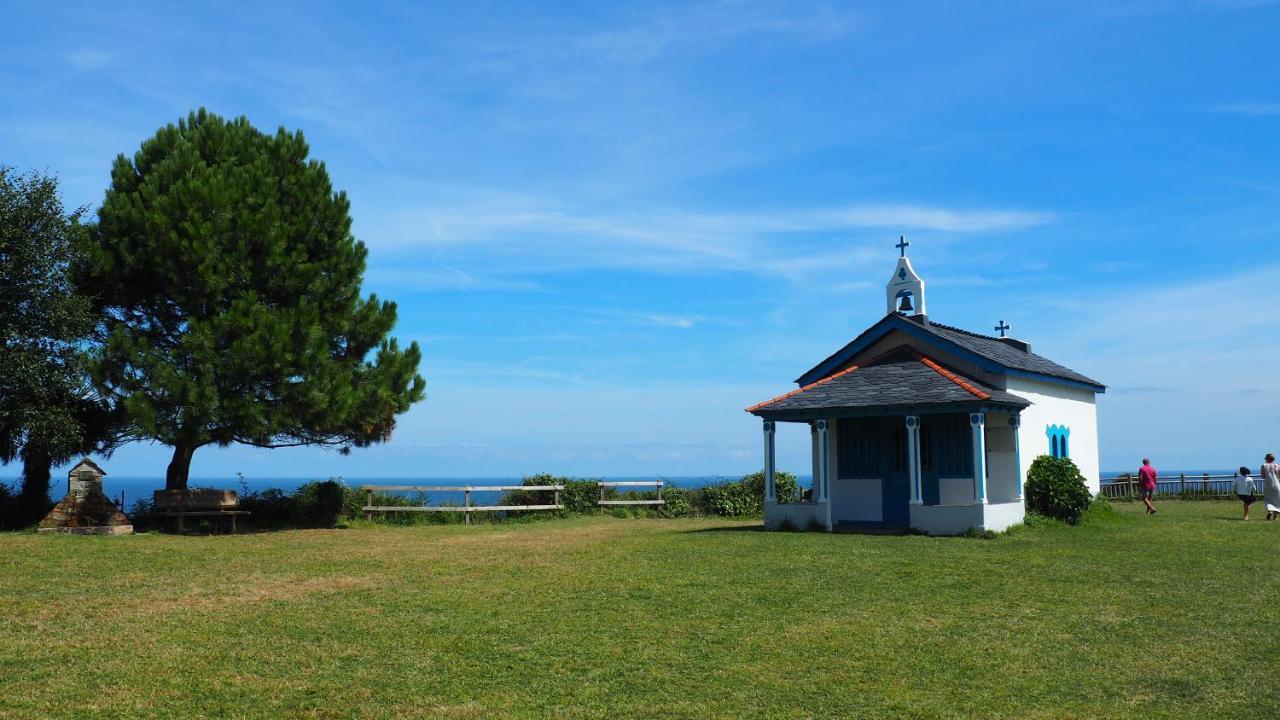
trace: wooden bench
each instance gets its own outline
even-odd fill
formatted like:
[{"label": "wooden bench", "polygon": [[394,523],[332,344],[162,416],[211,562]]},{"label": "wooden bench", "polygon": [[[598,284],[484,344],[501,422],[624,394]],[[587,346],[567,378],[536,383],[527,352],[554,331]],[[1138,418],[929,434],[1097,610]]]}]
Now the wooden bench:
[{"label": "wooden bench", "polygon": [[251,515],[249,511],[240,510],[239,494],[234,491],[210,490],[162,490],[154,492],[154,510],[163,517],[177,517],[177,532],[183,532],[185,528],[185,517],[202,517],[229,518],[230,533],[236,533],[237,517]]}]

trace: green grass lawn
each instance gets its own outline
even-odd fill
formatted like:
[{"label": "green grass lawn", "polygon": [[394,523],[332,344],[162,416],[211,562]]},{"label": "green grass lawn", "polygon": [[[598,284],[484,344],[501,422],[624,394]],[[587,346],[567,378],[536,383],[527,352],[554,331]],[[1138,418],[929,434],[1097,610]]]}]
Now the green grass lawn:
[{"label": "green grass lawn", "polygon": [[623,520],[600,517],[506,525],[386,527],[213,536],[140,535],[114,538],[0,534],[0,718],[105,717],[1021,717],[1279,717],[1280,702],[1280,523],[1240,522],[1236,503],[1165,502],[1154,518],[1124,504],[1078,528],[1041,523],[993,540],[758,532],[752,524],[712,520]]}]

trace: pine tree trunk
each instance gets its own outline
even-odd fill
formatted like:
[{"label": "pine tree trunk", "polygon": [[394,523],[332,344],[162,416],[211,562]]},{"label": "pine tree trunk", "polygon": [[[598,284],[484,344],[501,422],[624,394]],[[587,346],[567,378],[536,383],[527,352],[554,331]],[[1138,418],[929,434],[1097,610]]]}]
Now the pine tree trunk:
[{"label": "pine tree trunk", "polygon": [[166,490],[185,490],[188,486],[188,478],[192,457],[198,445],[185,442],[180,442],[175,445],[172,459],[167,468],[166,475]]},{"label": "pine tree trunk", "polygon": [[23,467],[20,500],[21,525],[27,526],[36,524],[48,513],[50,502],[49,496],[52,458],[44,448],[28,445],[22,452]]}]

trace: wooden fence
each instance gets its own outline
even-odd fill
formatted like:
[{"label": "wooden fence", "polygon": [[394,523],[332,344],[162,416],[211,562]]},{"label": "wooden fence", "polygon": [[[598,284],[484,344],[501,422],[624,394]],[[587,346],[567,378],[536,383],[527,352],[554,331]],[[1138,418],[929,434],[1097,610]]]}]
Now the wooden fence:
[{"label": "wooden fence", "polygon": [[[597,483],[600,494],[598,506],[631,505],[665,505],[663,494],[664,480],[650,481],[610,482],[601,481]],[[627,499],[623,500],[611,499],[606,499],[606,489],[620,487],[656,487],[656,499]]]},{"label": "wooden fence", "polygon": [[[1239,474],[1189,474],[1183,473],[1176,476],[1158,477],[1156,491],[1158,495],[1169,495],[1195,497],[1230,496],[1234,494],[1234,483]],[[1126,475],[1101,483],[1101,495],[1110,498],[1137,498],[1140,486],[1140,482],[1136,475]],[[1263,491],[1256,477],[1254,482],[1259,485],[1257,489],[1259,494]]]},{"label": "wooden fence", "polygon": [[[363,510],[367,519],[371,519],[374,512],[464,512],[464,521],[470,525],[472,512],[564,510],[559,494],[565,489],[563,485],[448,486],[377,485],[361,485],[366,494],[366,502]],[[464,505],[440,505],[374,506],[373,501],[375,492],[433,492],[464,493]],[[509,491],[554,492],[552,504],[530,505],[471,505],[472,492],[506,492]]]}]

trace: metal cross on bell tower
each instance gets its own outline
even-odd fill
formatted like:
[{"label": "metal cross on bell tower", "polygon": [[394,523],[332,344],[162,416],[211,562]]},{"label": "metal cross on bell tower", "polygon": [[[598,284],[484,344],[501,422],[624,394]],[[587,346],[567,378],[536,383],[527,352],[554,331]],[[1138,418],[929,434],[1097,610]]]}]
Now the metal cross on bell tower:
[{"label": "metal cross on bell tower", "polygon": [[1002,320],[998,324],[994,329],[999,333],[1001,338],[1006,337],[1007,331],[1011,329],[1011,327],[1006,321]]},{"label": "metal cross on bell tower", "polygon": [[906,248],[911,244],[906,241],[904,236],[900,236],[899,242],[895,245],[900,251],[902,257],[906,257]]}]

